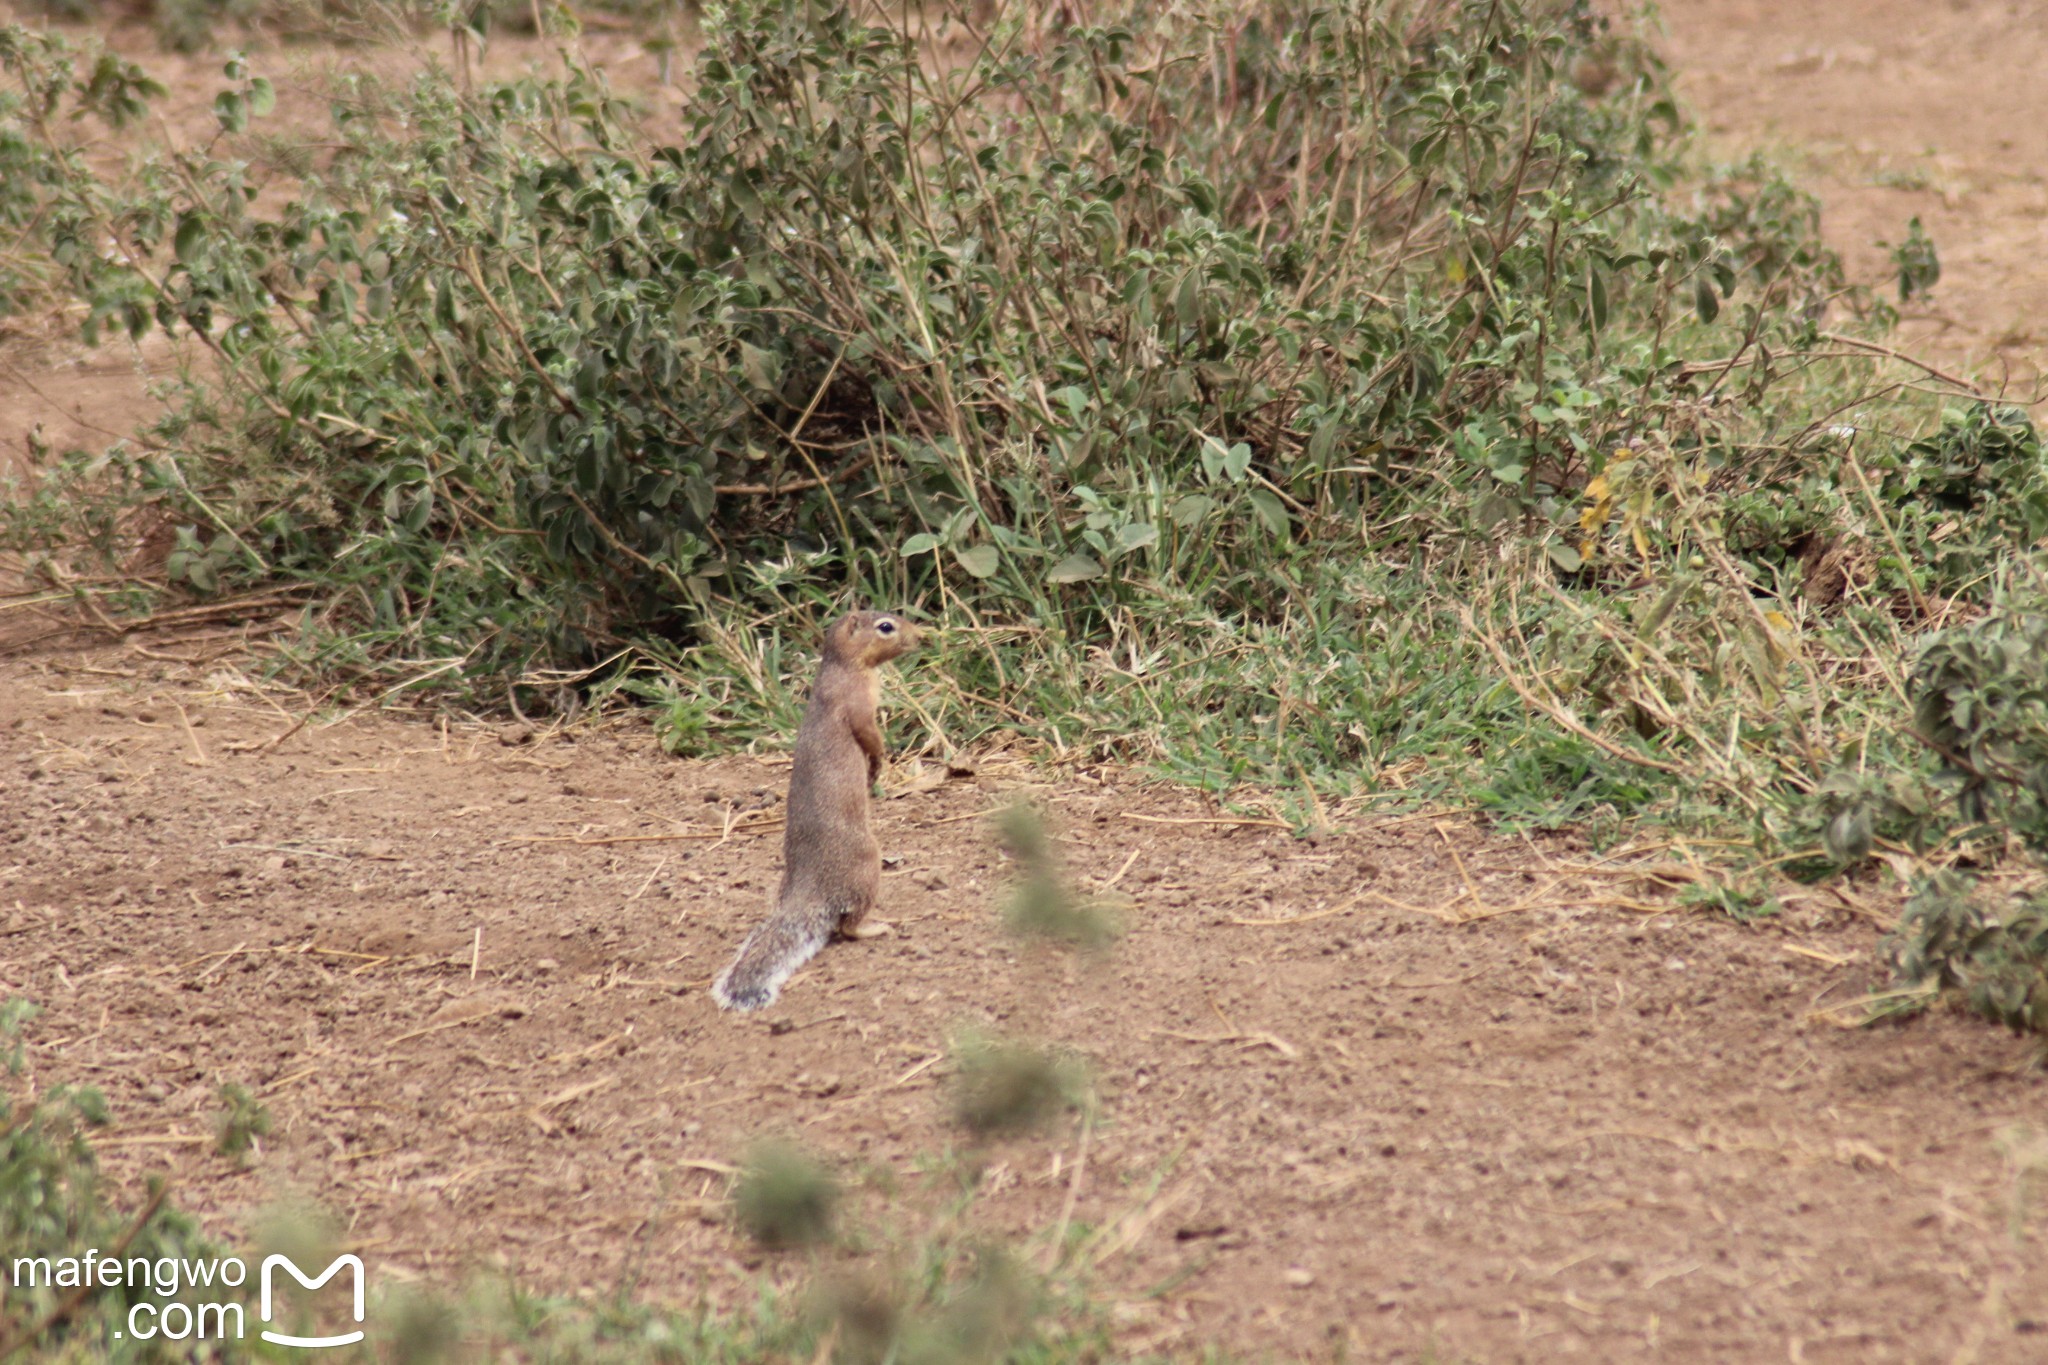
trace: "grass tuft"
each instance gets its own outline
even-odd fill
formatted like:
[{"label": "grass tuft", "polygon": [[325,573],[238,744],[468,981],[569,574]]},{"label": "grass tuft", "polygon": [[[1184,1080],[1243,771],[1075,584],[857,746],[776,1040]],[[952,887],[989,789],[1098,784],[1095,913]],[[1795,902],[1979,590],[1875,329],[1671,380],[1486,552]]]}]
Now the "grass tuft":
[{"label": "grass tuft", "polygon": [[216,1150],[221,1154],[244,1160],[261,1138],[271,1134],[272,1121],[268,1111],[247,1088],[235,1083],[225,1083],[220,1087],[219,1096],[223,1109],[215,1122]]},{"label": "grass tuft", "polygon": [[1100,953],[1116,940],[1120,928],[1107,910],[1077,896],[1059,875],[1052,851],[1036,812],[1021,803],[1004,812],[999,823],[1003,843],[1020,869],[1018,883],[1004,907],[1004,922],[1010,932],[1022,938],[1052,942],[1085,952]]},{"label": "grass tuft", "polygon": [[1077,1102],[1082,1085],[1075,1065],[1046,1048],[968,1030],[955,1039],[952,1049],[955,1071],[952,1087],[952,1108],[955,1121],[978,1137],[1009,1135],[1040,1129]]},{"label": "grass tuft", "polygon": [[824,1244],[832,1239],[840,1193],[837,1182],[822,1166],[802,1150],[786,1143],[768,1140],[749,1153],[733,1192],[733,1212],[739,1227],[763,1249],[781,1251]]}]

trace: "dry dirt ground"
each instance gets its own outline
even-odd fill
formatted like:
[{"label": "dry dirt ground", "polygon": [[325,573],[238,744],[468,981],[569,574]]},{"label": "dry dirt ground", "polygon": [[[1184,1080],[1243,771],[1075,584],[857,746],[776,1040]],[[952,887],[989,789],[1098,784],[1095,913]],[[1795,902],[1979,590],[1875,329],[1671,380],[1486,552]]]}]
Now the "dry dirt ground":
[{"label": "dry dirt ground", "polygon": [[1896,301],[1895,274],[1883,243],[1900,243],[1917,215],[1938,247],[1944,275],[1931,296],[1903,305],[1899,345],[1978,381],[1984,391],[2038,402],[2048,366],[2048,84],[2048,18],[2038,0],[1671,0],[1660,7],[1668,38],[1661,46],[1716,152],[1732,160],[1764,148],[1824,201],[1823,230],[1856,279]]},{"label": "dry dirt ground", "polygon": [[[1112,770],[1061,777],[998,762],[965,779],[900,768],[879,811],[892,939],[829,949],[764,1020],[719,1017],[702,988],[773,888],[783,764],[772,757],[679,763],[633,726],[518,736],[386,716],[335,717],[251,687],[217,638],[0,658],[0,991],[39,1001],[25,1084],[98,1083],[118,1116],[100,1151],[131,1198],[149,1171],[172,1172],[178,1201],[231,1239],[280,1197],[324,1204],[378,1277],[454,1287],[468,1270],[508,1271],[536,1288],[606,1294],[630,1271],[648,1298],[742,1302],[754,1275],[797,1270],[754,1258],[718,1214],[724,1170],[755,1134],[790,1133],[831,1157],[865,1190],[864,1216],[914,1225],[941,1201],[930,1159],[964,1143],[946,1121],[947,1039],[974,1022],[1059,1042],[1091,1065],[1101,1117],[992,1149],[976,1221],[1021,1236],[1071,1215],[1128,1349],[1228,1344],[1257,1358],[1513,1361],[2038,1361],[2048,1357],[2048,1278],[2029,1192],[2048,1174],[2048,1095],[2031,1046],[1954,1016],[1855,1031],[1835,1011],[1875,984],[1871,955],[1887,907],[1853,891],[1797,899],[1777,922],[1745,928],[1673,907],[1679,852],[1649,847],[1609,861],[1567,841],[1511,842],[1431,819],[1369,825],[1310,844]],[[1828,230],[1866,280],[1885,273],[1873,241],[1919,212],[1941,245],[1948,274],[1914,338],[1981,372],[2038,366],[2048,278],[2039,268],[2048,131],[2036,70],[2044,39],[2019,6],[1704,2],[1669,6],[1670,50],[1721,145],[1791,148],[1829,200]],[[1046,808],[1070,876],[1121,904],[1127,937],[1094,967],[1019,954],[996,924],[1009,872],[982,814],[1024,795]],[[0,448],[14,459],[32,422],[56,437],[124,426],[141,405],[134,376],[162,354],[73,356],[37,337],[0,337]],[[256,1090],[277,1125],[247,1168],[214,1153],[209,1129],[223,1081]]]},{"label": "dry dirt ground", "polygon": [[[1311,843],[1109,771],[1062,778],[996,762],[968,779],[899,768],[879,812],[892,938],[828,949],[765,1018],[721,1017],[703,987],[761,909],[776,874],[781,760],[673,761],[637,726],[535,736],[366,716],[303,726],[233,674],[128,654],[15,660],[0,677],[8,799],[0,818],[0,990],[39,1000],[28,1084],[98,1083],[120,1119],[100,1148],[131,1189],[145,1171],[173,1171],[180,1201],[227,1231],[287,1194],[335,1209],[375,1272],[455,1286],[470,1269],[507,1269],[535,1287],[602,1293],[633,1267],[648,1297],[733,1302],[746,1295],[745,1245],[717,1215],[720,1169],[761,1132],[790,1133],[870,1180],[893,1177],[899,1221],[930,1200],[922,1162],[963,1142],[946,1121],[947,1038],[965,1024],[1047,1038],[1086,1059],[1102,1106],[1081,1163],[1077,1122],[997,1149],[978,1221],[1013,1235],[1053,1225],[1069,1192],[1129,1346],[1227,1342],[1261,1357],[1325,1359],[1339,1342],[1368,1359],[1562,1360],[2038,1360],[2048,1344],[2048,1283],[2024,1186],[2048,1170],[2043,1083],[2027,1045],[1960,1017],[1868,1031],[1839,1028],[1826,1012],[1864,990],[1875,929],[1861,900],[1819,894],[1755,929],[1674,910],[1653,870],[1675,861],[1667,849],[1606,861],[1567,842],[1517,843],[1414,817]],[[982,815],[1022,795],[1044,806],[1071,878],[1122,903],[1127,937],[1099,966],[1019,955],[997,923],[1008,871]],[[222,1081],[257,1091],[277,1126],[248,1170],[214,1153],[210,1126]]]}]

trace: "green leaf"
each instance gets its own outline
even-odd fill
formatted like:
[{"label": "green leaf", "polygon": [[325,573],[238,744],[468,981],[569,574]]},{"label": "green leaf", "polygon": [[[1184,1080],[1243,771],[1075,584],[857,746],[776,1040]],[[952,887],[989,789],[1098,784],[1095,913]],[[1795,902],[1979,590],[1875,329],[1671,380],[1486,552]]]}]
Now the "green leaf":
[{"label": "green leaf", "polygon": [[1150,522],[1133,522],[1120,527],[1116,534],[1116,543],[1120,552],[1127,553],[1155,544],[1159,538],[1157,527]]},{"label": "green leaf", "polygon": [[1312,435],[1307,448],[1307,457],[1312,464],[1318,467],[1326,465],[1335,446],[1341,427],[1340,419],[1330,416],[1320,423]]},{"label": "green leaf", "polygon": [[1567,573],[1577,573],[1583,566],[1583,556],[1574,548],[1564,543],[1553,543],[1548,548],[1548,555],[1554,565],[1561,571]]},{"label": "green leaf", "polygon": [[1245,478],[1252,459],[1252,452],[1248,444],[1240,442],[1230,447],[1223,459],[1223,471],[1231,482],[1242,482]]},{"label": "green leaf", "polygon": [[749,220],[758,219],[762,213],[762,202],[753,187],[744,176],[735,175],[728,182],[728,193],[734,205]]},{"label": "green leaf", "polygon": [[1204,495],[1195,494],[1181,497],[1174,502],[1169,513],[1176,526],[1185,529],[1198,524],[1216,509],[1215,500]]},{"label": "green leaf", "polygon": [[256,77],[250,83],[248,95],[248,104],[251,115],[255,117],[265,117],[275,108],[275,93],[272,83],[265,77]]},{"label": "green leaf", "polygon": [[1175,305],[1176,320],[1182,328],[1192,329],[1200,322],[1200,276],[1198,268],[1190,268],[1182,277],[1176,294]]},{"label": "green leaf", "polygon": [[1062,560],[1048,572],[1046,582],[1053,584],[1067,584],[1085,581],[1100,577],[1105,571],[1101,563],[1093,556],[1086,553],[1075,553]]},{"label": "green leaf", "polygon": [[1259,518],[1275,536],[1285,537],[1291,528],[1291,518],[1281,499],[1268,490],[1255,488],[1249,491],[1248,496]]},{"label": "green leaf", "polygon": [[224,91],[217,95],[213,103],[213,109],[223,129],[230,133],[241,133],[247,126],[247,105],[242,95],[231,91]]},{"label": "green leaf", "polygon": [[103,1126],[110,1122],[110,1111],[103,1094],[97,1087],[85,1086],[72,1092],[72,1102],[80,1116],[90,1125]]},{"label": "green leaf", "polygon": [[909,558],[935,551],[941,542],[940,537],[933,533],[925,532],[911,536],[903,543],[899,551],[902,557]]},{"label": "green leaf", "polygon": [[1074,437],[1054,437],[1054,445],[1060,454],[1062,463],[1069,472],[1078,474],[1086,467],[1094,449],[1094,433],[1086,432]]},{"label": "green leaf", "polygon": [[1069,385],[1053,391],[1048,396],[1065,408],[1072,419],[1079,421],[1085,413],[1091,401],[1088,391],[1077,385]]},{"label": "green leaf", "polygon": [[997,571],[1000,565],[1000,555],[995,545],[985,543],[955,550],[954,557],[964,571],[976,579],[987,579]]},{"label": "green leaf", "polygon": [[682,486],[685,497],[692,511],[700,521],[709,521],[715,509],[717,494],[712,480],[701,473],[691,473],[684,478]]},{"label": "green leaf", "polygon": [[740,341],[742,370],[750,386],[758,393],[773,393],[779,391],[782,372],[782,359],[777,353]]},{"label": "green leaf", "polygon": [[1839,812],[1830,822],[1823,833],[1823,844],[1830,857],[1841,864],[1850,865],[1861,863],[1868,857],[1871,850],[1873,837],[1873,822],[1869,809],[1858,807]]},{"label": "green leaf", "polygon": [[1714,291],[1712,281],[1703,273],[1695,279],[1695,305],[1701,321],[1705,323],[1712,323],[1718,315],[1720,308],[1720,302]]},{"label": "green leaf", "polygon": [[197,215],[188,213],[180,216],[174,238],[174,252],[179,261],[188,265],[196,258],[205,240],[205,225]]},{"label": "green leaf", "polygon": [[1495,491],[1488,491],[1478,500],[1474,512],[1475,521],[1482,530],[1489,529],[1513,516],[1516,511],[1516,503]]}]

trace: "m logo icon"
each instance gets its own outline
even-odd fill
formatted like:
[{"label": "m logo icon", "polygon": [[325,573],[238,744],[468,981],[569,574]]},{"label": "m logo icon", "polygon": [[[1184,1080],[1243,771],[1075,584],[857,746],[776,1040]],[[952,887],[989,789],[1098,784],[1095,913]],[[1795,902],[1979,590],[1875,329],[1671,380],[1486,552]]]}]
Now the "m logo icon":
[{"label": "m logo icon", "polygon": [[[353,1319],[360,1324],[364,1319],[364,1268],[361,1259],[352,1254],[343,1255],[330,1264],[317,1278],[308,1279],[290,1259],[280,1254],[272,1254],[263,1260],[260,1271],[260,1319],[268,1323],[272,1314],[272,1271],[280,1266],[305,1289],[316,1292],[345,1267],[353,1270]],[[261,1339],[274,1344],[307,1348],[335,1347],[354,1343],[363,1339],[366,1333],[360,1328],[352,1332],[336,1336],[303,1337],[265,1330],[260,1333]]]}]

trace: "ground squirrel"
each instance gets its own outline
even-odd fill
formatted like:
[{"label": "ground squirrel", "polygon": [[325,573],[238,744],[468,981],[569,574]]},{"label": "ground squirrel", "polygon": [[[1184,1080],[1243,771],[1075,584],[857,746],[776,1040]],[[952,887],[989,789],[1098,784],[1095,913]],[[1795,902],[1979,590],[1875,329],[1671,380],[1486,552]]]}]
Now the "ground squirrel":
[{"label": "ground squirrel", "polygon": [[883,740],[876,718],[879,684],[877,667],[919,646],[922,632],[910,622],[891,614],[863,610],[840,619],[826,632],[820,667],[796,741],[786,806],[785,867],[775,909],[745,940],[733,962],[713,981],[712,994],[721,1007],[746,1011],[771,1005],[787,978],[818,951],[835,931],[851,939],[888,932],[886,924],[863,924],[880,886],[880,852],[869,824],[869,792],[884,762]]}]

